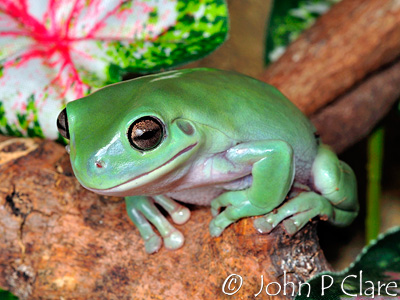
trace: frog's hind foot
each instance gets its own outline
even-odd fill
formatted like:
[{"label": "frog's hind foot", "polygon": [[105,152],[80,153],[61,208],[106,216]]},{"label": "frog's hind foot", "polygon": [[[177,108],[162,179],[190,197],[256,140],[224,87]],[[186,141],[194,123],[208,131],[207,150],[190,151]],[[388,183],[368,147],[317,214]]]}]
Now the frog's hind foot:
[{"label": "frog's hind foot", "polygon": [[278,224],[282,222],[284,228],[288,234],[293,234],[298,231],[313,218],[319,216],[322,220],[327,220],[336,225],[341,226],[345,226],[352,222],[357,215],[358,211],[357,193],[356,180],[353,172],[349,166],[338,159],[336,155],[325,145],[321,145],[312,168],[312,176],[316,192],[311,191],[303,192],[285,202],[282,206],[270,213],[254,221],[254,225],[259,232],[267,233],[273,230]]},{"label": "frog's hind foot", "polygon": [[275,211],[255,220],[254,225],[260,233],[270,233],[281,221],[285,230],[289,235],[293,235],[314,218],[318,216],[323,220],[352,220],[357,214],[356,212],[344,211],[336,208],[325,198],[314,192],[304,192],[290,199]]}]

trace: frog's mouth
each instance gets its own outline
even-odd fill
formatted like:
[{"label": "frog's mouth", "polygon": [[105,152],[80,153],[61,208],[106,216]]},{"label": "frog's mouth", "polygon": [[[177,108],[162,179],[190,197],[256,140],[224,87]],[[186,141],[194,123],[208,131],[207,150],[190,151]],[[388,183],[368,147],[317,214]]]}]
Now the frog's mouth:
[{"label": "frog's mouth", "polygon": [[[110,196],[121,196],[123,197],[128,196],[132,196],[131,191],[140,187],[144,185],[152,182],[163,175],[174,169],[176,165],[171,163],[173,162],[192,149],[199,143],[197,142],[180,151],[167,161],[156,168],[150,171],[141,174],[125,182],[110,188],[104,189],[98,189],[87,187],[85,188],[99,194]],[[134,195],[138,195],[136,192]]]}]

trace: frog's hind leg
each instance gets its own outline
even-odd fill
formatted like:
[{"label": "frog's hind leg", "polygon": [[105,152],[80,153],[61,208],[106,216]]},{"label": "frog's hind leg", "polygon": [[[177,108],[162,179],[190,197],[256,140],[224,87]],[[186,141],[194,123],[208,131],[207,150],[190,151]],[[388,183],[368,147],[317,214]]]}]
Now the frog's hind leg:
[{"label": "frog's hind leg", "polygon": [[349,166],[338,159],[336,155],[325,145],[320,145],[318,152],[312,168],[312,174],[313,182],[316,192],[303,192],[290,199],[275,211],[255,220],[255,227],[261,232],[269,232],[281,222],[288,233],[293,234],[302,228],[308,221],[317,216],[328,220],[332,223],[339,226],[345,226],[352,222],[357,215],[358,209],[356,180],[353,172]]}]

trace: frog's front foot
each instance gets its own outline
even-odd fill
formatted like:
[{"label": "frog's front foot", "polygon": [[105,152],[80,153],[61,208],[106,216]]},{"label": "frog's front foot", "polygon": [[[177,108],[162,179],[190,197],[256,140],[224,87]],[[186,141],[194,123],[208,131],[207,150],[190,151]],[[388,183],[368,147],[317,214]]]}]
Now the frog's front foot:
[{"label": "frog's front foot", "polygon": [[[252,183],[250,187],[244,190],[228,191],[222,194],[213,200],[211,204],[212,213],[214,217],[210,224],[210,234],[213,236],[219,236],[227,226],[242,218],[251,216],[264,215],[279,205],[285,198],[293,181],[294,175],[293,151],[290,145],[283,141],[277,140],[267,140],[255,142],[239,144],[228,151],[227,158],[235,164],[252,165]],[[221,208],[226,208],[221,212]]]},{"label": "frog's front foot", "polygon": [[[241,218],[251,216],[262,215],[269,211],[269,208],[261,208],[256,206],[252,204],[248,197],[248,190],[244,190],[242,191],[235,191],[227,192],[214,199],[211,204],[211,211],[214,218],[209,225],[210,235],[216,237],[220,235],[224,230],[228,226]],[[226,208],[221,212],[220,213],[221,208]]]},{"label": "frog's front foot", "polygon": [[125,197],[127,211],[130,218],[134,223],[138,229],[144,241],[146,252],[151,253],[157,252],[162,247],[162,240],[154,231],[151,225],[152,224],[156,227],[163,239],[164,244],[167,249],[178,249],[184,244],[184,237],[181,232],[174,228],[157,208],[154,203],[156,203],[163,207],[168,212],[175,224],[183,224],[190,218],[190,210],[165,196],[161,195],[152,197],[142,196]]}]

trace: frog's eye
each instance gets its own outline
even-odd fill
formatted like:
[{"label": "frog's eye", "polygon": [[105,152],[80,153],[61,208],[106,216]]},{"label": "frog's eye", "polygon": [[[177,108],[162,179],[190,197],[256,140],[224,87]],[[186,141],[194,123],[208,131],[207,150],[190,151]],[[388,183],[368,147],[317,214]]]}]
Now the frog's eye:
[{"label": "frog's eye", "polygon": [[59,115],[57,119],[57,127],[59,132],[64,138],[69,139],[70,139],[68,124],[68,122],[66,108],[64,108]]},{"label": "frog's eye", "polygon": [[137,149],[146,151],[154,148],[159,145],[162,140],[164,133],[164,128],[160,120],[154,117],[150,116],[146,116],[139,119],[135,121],[131,124],[127,133],[130,144]]}]

